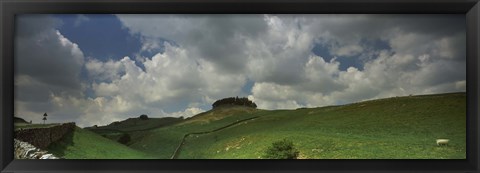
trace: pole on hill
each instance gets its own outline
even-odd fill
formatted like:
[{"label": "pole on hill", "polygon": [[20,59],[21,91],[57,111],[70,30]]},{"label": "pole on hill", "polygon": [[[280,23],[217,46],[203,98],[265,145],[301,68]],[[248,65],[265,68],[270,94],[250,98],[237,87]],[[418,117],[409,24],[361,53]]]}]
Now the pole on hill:
[{"label": "pole on hill", "polygon": [[41,119],[45,122],[42,124],[45,124],[46,119],[47,121],[47,115],[48,117],[47,113],[44,113],[43,117],[45,118]]}]

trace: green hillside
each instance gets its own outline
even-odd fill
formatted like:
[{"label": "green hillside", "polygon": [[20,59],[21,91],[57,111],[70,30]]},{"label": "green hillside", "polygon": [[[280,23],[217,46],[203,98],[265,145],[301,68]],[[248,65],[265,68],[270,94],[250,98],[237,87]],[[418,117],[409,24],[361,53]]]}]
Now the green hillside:
[{"label": "green hillside", "polygon": [[[169,159],[187,134],[192,134],[186,137],[183,145],[179,149],[177,158],[246,158],[253,159],[262,158],[264,152],[273,142],[283,139],[291,140],[300,152],[300,158],[339,159],[382,159],[386,158],[403,159],[466,159],[466,93],[451,93],[434,95],[398,97],[369,101],[340,106],[333,106],[318,108],[305,108],[294,110],[277,110],[271,111],[242,107],[236,107],[211,110],[176,124],[152,130],[141,132],[142,137],[128,145],[132,148],[150,153],[161,158]],[[448,146],[437,146],[435,140],[439,138],[446,138],[450,139]],[[234,123],[247,119],[251,119],[237,124]],[[209,132],[213,132],[201,134],[191,133]]]},{"label": "green hillside", "polygon": [[150,118],[146,119],[136,118],[129,118],[123,121],[114,122],[106,126],[90,127],[84,128],[101,135],[112,140],[117,141],[122,135],[126,134],[130,135],[132,141],[139,139],[144,137],[144,132],[150,130],[170,125],[180,122],[184,119],[182,118],[167,117],[163,118]]},{"label": "green hillside", "polygon": [[65,136],[62,140],[55,143],[49,146],[48,151],[52,153],[57,156],[62,157],[69,159],[154,159],[155,157],[147,155],[146,153],[139,151],[133,149],[106,138],[87,130],[82,129],[77,127],[73,132]]},{"label": "green hillside", "polygon": [[151,152],[162,158],[170,158],[175,150],[182,140],[183,136],[186,134],[194,132],[200,132],[213,130],[230,124],[240,120],[255,117],[267,112],[268,111],[256,110],[258,109],[237,106],[237,107],[218,108],[214,110],[202,113],[177,124],[142,133],[146,136],[129,145],[131,147],[139,150]]},{"label": "green hillside", "polygon": [[105,126],[91,127],[85,128],[87,129],[95,131],[108,130],[131,131],[138,131],[147,130],[164,126],[170,125],[183,120],[183,118],[166,117],[164,118],[150,118],[146,119],[136,118],[129,118],[123,121],[117,121]]}]

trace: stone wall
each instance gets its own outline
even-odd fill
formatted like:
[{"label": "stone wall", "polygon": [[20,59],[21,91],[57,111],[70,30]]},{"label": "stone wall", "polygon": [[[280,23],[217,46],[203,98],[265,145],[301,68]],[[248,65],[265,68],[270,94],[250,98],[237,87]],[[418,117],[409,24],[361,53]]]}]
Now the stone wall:
[{"label": "stone wall", "polygon": [[65,135],[73,131],[76,126],[75,123],[71,122],[73,123],[65,123],[57,126],[46,128],[23,129],[15,132],[15,139],[17,139],[21,141],[26,142],[38,148],[42,149],[46,149],[50,144],[59,140]]},{"label": "stone wall", "polygon": [[14,145],[15,151],[14,155],[15,159],[61,159],[51,154],[50,154],[46,151],[41,150],[30,144],[29,143],[20,141],[21,140],[14,139]]}]

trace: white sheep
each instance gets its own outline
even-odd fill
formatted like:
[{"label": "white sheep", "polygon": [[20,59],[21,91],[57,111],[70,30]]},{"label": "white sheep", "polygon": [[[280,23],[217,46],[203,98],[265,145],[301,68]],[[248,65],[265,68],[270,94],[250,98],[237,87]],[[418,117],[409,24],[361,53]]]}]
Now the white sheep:
[{"label": "white sheep", "polygon": [[438,146],[443,145],[448,145],[449,139],[437,139],[436,141],[437,145],[440,145]]}]

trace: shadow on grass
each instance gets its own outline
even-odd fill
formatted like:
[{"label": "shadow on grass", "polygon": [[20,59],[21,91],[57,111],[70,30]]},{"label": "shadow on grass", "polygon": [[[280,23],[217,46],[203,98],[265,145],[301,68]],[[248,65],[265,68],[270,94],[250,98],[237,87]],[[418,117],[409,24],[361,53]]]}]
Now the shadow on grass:
[{"label": "shadow on grass", "polygon": [[48,151],[58,157],[62,157],[62,159],[65,155],[66,150],[69,146],[73,146],[74,144],[73,139],[75,130],[72,130],[72,131],[66,134],[58,141],[48,146]]}]

